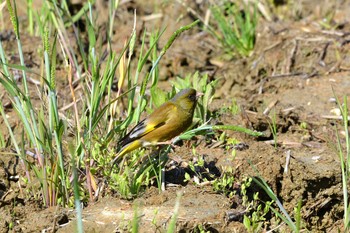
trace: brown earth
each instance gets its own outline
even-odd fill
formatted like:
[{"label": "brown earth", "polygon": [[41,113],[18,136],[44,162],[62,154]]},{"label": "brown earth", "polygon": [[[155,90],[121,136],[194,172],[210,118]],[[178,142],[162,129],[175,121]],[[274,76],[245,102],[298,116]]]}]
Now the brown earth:
[{"label": "brown earth", "polygon": [[[236,150],[236,157],[232,157],[232,148],[214,147],[200,138],[196,153],[204,158],[209,170],[218,176],[226,167],[233,167],[237,181],[235,185],[239,187],[243,178],[255,174],[249,162],[253,164],[274,190],[288,212],[292,213],[298,202],[302,201],[302,216],[305,228],[312,232],[335,232],[342,231],[343,202],[340,165],[336,149],[336,128],[341,131],[343,123],[330,111],[337,107],[333,94],[340,98],[349,94],[350,83],[349,24],[347,16],[350,9],[350,1],[322,1],[307,0],[294,4],[283,3],[274,9],[270,19],[260,16],[255,51],[249,58],[226,60],[218,43],[209,33],[198,28],[183,33],[175,42],[160,62],[160,72],[163,79],[159,87],[170,90],[170,80],[177,76],[185,76],[195,72],[208,73],[211,79],[220,79],[216,91],[216,97],[211,106],[211,110],[219,112],[218,123],[238,125],[264,132],[268,136],[257,139],[237,132],[227,131],[228,136],[241,142],[242,150]],[[101,197],[96,203],[89,203],[82,213],[85,232],[122,232],[130,230],[130,221],[135,213],[135,205],[140,218],[140,232],[164,232],[173,214],[177,193],[182,193],[177,228],[178,232],[199,232],[198,225],[211,232],[246,232],[241,220],[244,210],[240,196],[230,197],[213,191],[211,185],[182,184],[184,168],[167,165],[167,191],[161,192],[152,186],[136,200],[128,201],[110,196]],[[4,149],[0,159],[0,232],[8,232],[12,223],[14,232],[37,232],[42,230],[64,232],[73,232],[75,228],[75,216],[73,210],[58,208],[43,208],[36,199],[26,193],[18,158],[8,154],[11,147]],[[199,16],[204,18],[208,5],[199,1],[190,1],[183,5],[178,1],[122,1],[116,16],[113,50],[120,51],[126,38],[130,35],[133,23],[133,8],[137,13],[138,19],[137,28],[139,36],[144,30],[151,31],[158,28],[167,28],[160,42],[160,49],[175,30]],[[41,46],[40,38],[29,37],[22,31],[22,42],[27,66],[40,73],[40,60],[37,49]],[[19,64],[14,35],[8,30],[2,30],[0,36],[10,63]],[[278,133],[278,147],[274,147],[267,116],[262,113],[269,105],[276,114]],[[190,146],[185,145],[171,153],[169,157],[188,163],[194,160]],[[71,102],[66,79],[62,78],[58,91],[60,105],[65,106]],[[96,12],[100,15],[98,22],[103,29],[105,25],[106,6],[104,1],[98,1]],[[332,31],[321,28],[320,23],[330,11],[335,13],[331,25],[336,25]],[[233,98],[241,108],[241,114],[233,115],[228,111],[220,111],[223,106],[231,106]],[[11,126],[17,127],[19,121],[10,105],[6,110]],[[264,192],[253,184],[248,192]],[[37,96],[35,85],[31,83],[31,95]],[[6,127],[0,117],[0,128],[6,134]],[[288,232],[287,226],[283,225],[276,232]],[[159,18],[151,19],[147,16],[160,14]],[[0,85],[2,101],[7,102]],[[286,155],[291,154],[287,169]],[[26,22],[22,16],[20,23],[25,26]],[[262,200],[268,200],[267,196],[262,195]]]}]

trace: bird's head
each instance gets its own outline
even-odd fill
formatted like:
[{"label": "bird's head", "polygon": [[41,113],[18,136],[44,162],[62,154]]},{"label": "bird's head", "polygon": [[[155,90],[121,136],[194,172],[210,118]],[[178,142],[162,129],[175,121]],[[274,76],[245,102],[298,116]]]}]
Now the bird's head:
[{"label": "bird's head", "polygon": [[195,89],[189,88],[188,89],[184,89],[179,92],[173,97],[172,101],[179,105],[182,108],[189,111],[189,112],[193,113],[193,112],[195,108],[198,97],[202,95],[202,93],[197,93]]}]

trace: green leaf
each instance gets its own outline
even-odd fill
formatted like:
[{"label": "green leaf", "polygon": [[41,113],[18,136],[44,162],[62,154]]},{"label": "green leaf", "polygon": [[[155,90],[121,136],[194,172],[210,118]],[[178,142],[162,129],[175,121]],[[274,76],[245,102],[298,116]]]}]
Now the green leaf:
[{"label": "green leaf", "polygon": [[90,48],[94,48],[96,43],[96,39],[94,27],[93,26],[90,22],[91,21],[87,21],[89,22],[88,27],[88,35],[90,46]]},{"label": "green leaf", "polygon": [[157,87],[153,87],[152,89],[151,87],[151,96],[153,103],[155,106],[157,108],[167,100],[167,94],[161,90],[161,89]]}]

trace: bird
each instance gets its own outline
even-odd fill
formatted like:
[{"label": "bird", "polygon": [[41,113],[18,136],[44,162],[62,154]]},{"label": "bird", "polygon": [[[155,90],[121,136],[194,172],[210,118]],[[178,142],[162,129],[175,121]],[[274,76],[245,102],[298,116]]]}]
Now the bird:
[{"label": "bird", "polygon": [[121,148],[115,159],[114,158],[113,163],[119,158],[136,149],[152,145],[167,144],[166,142],[177,136],[189,128],[192,123],[193,116],[198,97],[204,94],[198,93],[194,88],[188,88],[180,91],[171,99],[163,104],[155,110],[147,117],[141,121],[125,136],[118,142]]}]

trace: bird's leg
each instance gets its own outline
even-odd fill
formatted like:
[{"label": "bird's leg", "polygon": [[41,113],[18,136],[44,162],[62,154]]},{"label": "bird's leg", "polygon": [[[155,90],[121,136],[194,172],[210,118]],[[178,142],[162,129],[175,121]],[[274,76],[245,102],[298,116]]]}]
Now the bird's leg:
[{"label": "bird's leg", "polygon": [[[161,170],[161,190],[164,191],[166,190],[165,175],[165,169],[164,166]],[[154,144],[155,146],[168,145],[174,148],[180,146],[175,145],[171,140],[163,142],[158,142],[155,144]]]},{"label": "bird's leg", "polygon": [[174,148],[179,148],[179,146],[178,146],[174,144],[173,144],[172,140],[167,140],[169,141],[162,142],[158,142],[155,144],[153,144],[157,146],[162,145],[168,145]]}]

